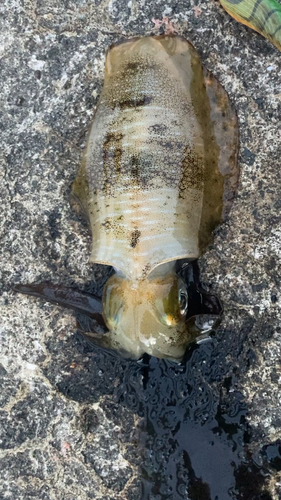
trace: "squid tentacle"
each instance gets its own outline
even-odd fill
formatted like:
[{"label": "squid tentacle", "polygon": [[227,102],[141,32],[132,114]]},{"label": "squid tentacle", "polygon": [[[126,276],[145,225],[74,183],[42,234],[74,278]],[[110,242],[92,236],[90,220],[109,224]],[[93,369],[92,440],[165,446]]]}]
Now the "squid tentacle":
[{"label": "squid tentacle", "polygon": [[93,295],[68,287],[61,285],[56,285],[48,282],[44,282],[39,284],[18,284],[13,287],[14,291],[25,294],[30,295],[75,311],[90,318],[95,325],[99,332],[107,332],[108,330],[105,324],[102,312],[102,301]]}]

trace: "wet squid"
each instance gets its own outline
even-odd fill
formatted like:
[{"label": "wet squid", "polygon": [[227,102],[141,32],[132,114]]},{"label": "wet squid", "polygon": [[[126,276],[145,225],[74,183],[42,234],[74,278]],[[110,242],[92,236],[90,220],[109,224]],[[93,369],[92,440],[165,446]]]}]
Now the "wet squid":
[{"label": "wet squid", "polygon": [[191,44],[182,37],[168,35],[130,39],[112,46],[106,56],[104,85],[90,131],[86,149],[72,192],[87,215],[92,235],[91,262],[113,266],[115,271],[104,286],[102,301],[83,293],[52,285],[17,285],[18,291],[39,296],[77,310],[92,318],[91,329],[94,333],[96,342],[135,358],[145,353],[180,360],[188,343],[207,331],[203,318],[213,314],[219,317],[221,310],[218,299],[204,291],[199,283],[196,269],[192,264],[205,250],[212,239],[212,232],[228,213],[237,186],[238,172],[236,158],[238,139],[236,115],[223,88],[215,78],[202,67],[199,56]]}]

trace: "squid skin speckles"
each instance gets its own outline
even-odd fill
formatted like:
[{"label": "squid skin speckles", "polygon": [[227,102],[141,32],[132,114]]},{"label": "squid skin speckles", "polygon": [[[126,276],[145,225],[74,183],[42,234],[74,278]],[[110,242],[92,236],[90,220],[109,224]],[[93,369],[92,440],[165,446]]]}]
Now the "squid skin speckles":
[{"label": "squid skin speckles", "polygon": [[169,35],[130,39],[112,46],[106,56],[104,85],[89,135],[86,149],[80,169],[73,185],[72,193],[88,217],[92,235],[91,262],[113,266],[115,271],[104,286],[102,303],[86,294],[46,283],[39,285],[18,285],[15,290],[44,298],[86,314],[90,318],[88,336],[104,347],[117,350],[127,356],[137,358],[146,353],[162,358],[181,359],[188,343],[211,330],[205,320],[210,315],[217,317],[222,310],[219,301],[200,287],[196,265],[196,261],[212,240],[212,232],[229,212],[238,183],[238,170],[236,161],[238,145],[237,118],[226,93],[217,80],[202,67],[199,56],[192,45],[182,37]]},{"label": "squid skin speckles", "polygon": [[220,0],[221,4],[228,13],[238,21],[248,26],[258,32],[273,43],[281,51],[281,4],[276,0]]},{"label": "squid skin speckles", "polygon": [[213,229],[220,223],[230,207],[237,184],[238,172],[236,165],[237,138],[237,120],[227,95],[217,80],[202,67],[198,54],[190,43],[181,37],[164,35],[129,40],[110,47],[106,58],[104,85],[89,136],[85,155],[79,172],[73,186],[73,194],[80,202],[88,216],[92,233],[91,262],[114,266],[116,272],[104,287],[103,298],[103,315],[109,331],[103,338],[104,345],[128,352],[132,357],[138,357],[145,352],[160,357],[181,358],[187,344],[193,337],[187,325],[188,296],[186,283],[175,271],[176,261],[184,259],[188,262],[197,259],[211,241]]}]

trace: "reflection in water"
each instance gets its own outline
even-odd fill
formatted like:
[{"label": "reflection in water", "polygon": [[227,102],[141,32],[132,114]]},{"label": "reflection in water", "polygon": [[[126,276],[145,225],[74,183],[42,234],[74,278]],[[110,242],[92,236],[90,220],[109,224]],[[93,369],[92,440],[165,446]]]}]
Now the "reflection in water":
[{"label": "reflection in water", "polygon": [[[134,500],[218,500],[272,500],[270,495],[262,489],[270,474],[268,464],[278,470],[279,443],[263,448],[261,455],[253,457],[246,447],[251,440],[251,431],[246,422],[247,409],[242,396],[235,388],[235,373],[228,364],[225,343],[212,339],[189,350],[185,360],[179,364],[145,355],[140,362],[126,360],[76,337],[76,343],[68,346],[70,351],[80,357],[80,370],[69,373],[57,387],[68,397],[77,401],[90,403],[97,400],[103,395],[109,395],[115,403],[123,405],[141,417],[138,454],[141,458],[141,492]],[[58,363],[54,360],[46,375],[51,379],[55,380]],[[233,356],[241,355],[232,344]],[[56,352],[61,352],[62,346],[57,346]]]}]

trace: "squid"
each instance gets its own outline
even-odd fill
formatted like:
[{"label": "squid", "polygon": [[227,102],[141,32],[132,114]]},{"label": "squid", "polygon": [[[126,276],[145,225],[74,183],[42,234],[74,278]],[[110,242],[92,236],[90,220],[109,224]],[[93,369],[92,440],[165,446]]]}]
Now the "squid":
[{"label": "squid", "polygon": [[92,236],[91,262],[113,267],[115,272],[104,285],[102,300],[77,290],[47,283],[15,286],[16,291],[37,296],[73,309],[89,317],[86,335],[98,344],[132,358],[139,358],[145,353],[162,358],[181,360],[189,343],[207,336],[221,315],[222,309],[219,299],[205,290],[200,283],[197,261],[212,241],[213,231],[228,215],[237,187],[239,173],[237,163],[238,136],[237,117],[226,92],[216,78],[204,68],[194,47],[181,36],[161,35],[126,40],[111,46],[106,56],[104,84],[89,134],[84,156],[72,189],[72,195],[87,216]]}]

